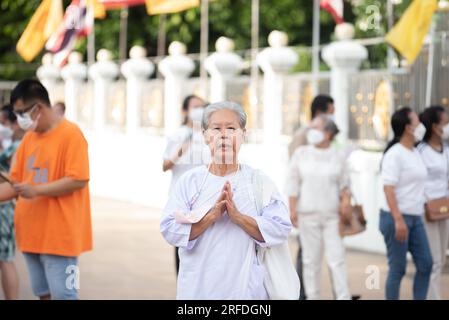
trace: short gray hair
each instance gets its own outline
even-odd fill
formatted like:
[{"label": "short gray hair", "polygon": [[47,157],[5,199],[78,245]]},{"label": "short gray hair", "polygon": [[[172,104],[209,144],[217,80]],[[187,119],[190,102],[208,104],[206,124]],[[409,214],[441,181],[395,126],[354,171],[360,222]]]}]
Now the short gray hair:
[{"label": "short gray hair", "polygon": [[247,120],[247,116],[244,110],[238,103],[228,101],[219,102],[210,104],[205,108],[202,119],[202,128],[207,131],[209,124],[209,120],[212,114],[217,111],[222,110],[229,110],[234,111],[237,116],[238,116],[239,122],[241,129],[245,129]]}]

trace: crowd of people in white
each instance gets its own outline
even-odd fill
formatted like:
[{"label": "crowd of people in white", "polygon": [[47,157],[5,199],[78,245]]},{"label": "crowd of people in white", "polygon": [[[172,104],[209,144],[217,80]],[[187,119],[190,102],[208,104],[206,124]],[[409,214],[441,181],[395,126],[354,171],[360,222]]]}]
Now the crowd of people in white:
[{"label": "crowd of people in white", "polygon": [[[184,124],[174,136],[169,137],[163,161],[163,170],[173,170],[169,196],[160,225],[161,233],[168,242],[175,246],[178,276],[177,299],[321,299],[320,285],[322,258],[324,254],[331,273],[333,291],[336,299],[351,299],[345,260],[345,248],[342,240],[341,225],[353,221],[354,208],[352,201],[347,149],[334,140],[339,131],[334,121],[334,107],[332,98],[325,95],[316,96],[311,106],[312,122],[296,130],[289,147],[290,162],[285,187],[281,192],[265,174],[239,161],[239,152],[246,135],[246,114],[241,106],[232,102],[208,103],[193,95],[186,98],[182,107]],[[408,107],[401,108],[392,115],[391,124],[394,137],[386,148],[381,164],[381,175],[384,187],[385,201],[380,211],[379,229],[385,240],[389,268],[385,289],[385,299],[398,299],[401,280],[405,273],[407,252],[411,253],[416,269],[413,290],[413,299],[441,299],[441,274],[443,270],[449,238],[449,228],[447,210],[449,206],[449,151],[444,142],[449,138],[449,115],[443,107],[431,106],[418,115]],[[291,274],[293,263],[288,253],[288,260],[282,250],[293,227],[298,229],[300,246],[297,268],[299,277]]]}]

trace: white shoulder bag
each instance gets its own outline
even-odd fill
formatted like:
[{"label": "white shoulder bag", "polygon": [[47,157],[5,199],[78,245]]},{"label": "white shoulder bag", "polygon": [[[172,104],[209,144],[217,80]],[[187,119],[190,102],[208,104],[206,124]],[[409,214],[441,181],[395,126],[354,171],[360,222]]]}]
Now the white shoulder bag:
[{"label": "white shoulder bag", "polygon": [[[266,271],[264,282],[270,300],[298,300],[300,293],[300,280],[292,262],[287,239],[284,243],[270,247],[261,247],[257,245],[255,247],[259,263],[263,265]],[[252,185],[252,189],[258,215],[260,215],[264,206],[268,205],[271,199],[272,193],[276,191],[273,184],[265,179],[259,171],[254,170],[251,181]]]}]

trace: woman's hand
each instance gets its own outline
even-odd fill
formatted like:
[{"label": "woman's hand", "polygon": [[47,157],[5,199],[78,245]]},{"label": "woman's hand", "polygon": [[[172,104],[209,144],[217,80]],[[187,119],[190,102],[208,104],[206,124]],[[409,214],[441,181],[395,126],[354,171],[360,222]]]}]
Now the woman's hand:
[{"label": "woman's hand", "polygon": [[226,210],[226,184],[223,188],[219,198],[217,200],[213,208],[209,211],[208,215],[211,215],[213,219],[213,222],[215,222],[221,218]]},{"label": "woman's hand", "polygon": [[297,205],[298,197],[290,196],[289,198],[289,202],[290,218],[292,225],[296,228],[298,228],[298,220]]},{"label": "woman's hand", "polygon": [[352,206],[348,203],[341,203],[339,208],[339,212],[343,222],[348,223],[351,221],[352,217]]},{"label": "woman's hand", "polygon": [[229,217],[230,217],[231,221],[237,224],[239,219],[242,215],[237,209],[232,198],[233,198],[233,195],[231,186],[228,180],[225,184],[223,194],[224,192],[224,198],[227,212]]},{"label": "woman's hand", "polygon": [[339,213],[341,218],[343,222],[348,223],[351,221],[352,217],[352,213],[351,198],[350,193],[346,190],[345,190],[341,192],[340,197]]},{"label": "woman's hand", "polygon": [[189,240],[193,240],[197,238],[206,231],[206,229],[220,219],[223,215],[226,209],[226,203],[225,196],[224,187],[220,196],[217,200],[214,206],[208,212],[199,222],[192,224],[191,231],[190,230]]},{"label": "woman's hand", "polygon": [[394,221],[395,227],[395,237],[397,241],[404,242],[407,240],[408,234],[408,229],[403,217],[398,207],[397,201],[395,193],[395,186],[391,185],[385,185],[384,190],[387,202],[390,209],[390,212]]},{"label": "woman's hand", "polygon": [[395,219],[395,238],[400,242],[404,242],[407,240],[408,234],[408,229],[406,224],[403,218],[401,217],[402,218]]},{"label": "woman's hand", "polygon": [[298,218],[296,212],[290,212],[290,217],[292,225],[296,228],[298,228]]},{"label": "woman's hand", "polygon": [[237,225],[241,228],[253,238],[260,242],[264,242],[265,241],[261,233],[257,223],[255,219],[247,215],[240,213],[236,207],[234,202],[232,199],[233,195],[230,183],[226,181],[224,188],[225,200],[226,206],[226,210],[231,221]]}]

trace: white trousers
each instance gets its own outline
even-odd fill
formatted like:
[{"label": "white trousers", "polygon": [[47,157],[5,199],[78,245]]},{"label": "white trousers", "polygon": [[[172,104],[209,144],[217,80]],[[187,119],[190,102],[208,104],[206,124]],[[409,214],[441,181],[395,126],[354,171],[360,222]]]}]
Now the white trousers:
[{"label": "white trousers", "polygon": [[312,213],[300,214],[298,218],[299,230],[299,234],[302,248],[303,260],[303,280],[307,299],[315,300],[320,299],[321,275],[322,258],[324,253],[330,270],[332,279],[334,292],[336,299],[341,300],[351,299],[349,288],[345,259],[345,251],[342,239],[339,234],[339,218],[337,213],[331,213],[316,212]]},{"label": "white trousers", "polygon": [[441,300],[441,276],[445,263],[446,257],[446,253],[448,249],[449,239],[449,220],[440,220],[442,221],[428,222],[426,221],[425,225],[433,261],[433,264],[428,293],[427,300]]}]

